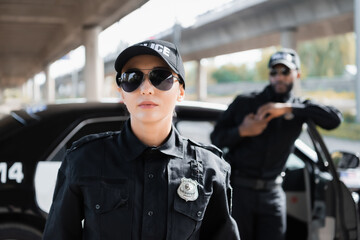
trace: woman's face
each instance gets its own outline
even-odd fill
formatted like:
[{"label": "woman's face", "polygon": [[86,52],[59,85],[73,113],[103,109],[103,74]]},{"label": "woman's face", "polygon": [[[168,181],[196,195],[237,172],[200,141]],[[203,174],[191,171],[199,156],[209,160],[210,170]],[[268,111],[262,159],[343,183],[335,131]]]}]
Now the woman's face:
[{"label": "woman's face", "polygon": [[[183,100],[185,92],[182,84],[174,78],[173,86],[169,90],[165,91],[160,90],[153,86],[149,80],[148,75],[146,75],[145,79],[139,87],[132,92],[127,92],[120,88],[120,92],[123,100],[126,105],[129,112],[130,112],[132,124],[135,120],[137,124],[141,123],[145,124],[152,123],[167,123],[172,121],[173,113],[176,102],[179,102]],[[123,73],[129,69],[138,69],[147,74],[154,68],[166,68],[171,70],[165,62],[160,57],[149,55],[140,55],[132,58],[126,63],[122,70]],[[173,76],[178,76],[174,73],[173,71]]]}]

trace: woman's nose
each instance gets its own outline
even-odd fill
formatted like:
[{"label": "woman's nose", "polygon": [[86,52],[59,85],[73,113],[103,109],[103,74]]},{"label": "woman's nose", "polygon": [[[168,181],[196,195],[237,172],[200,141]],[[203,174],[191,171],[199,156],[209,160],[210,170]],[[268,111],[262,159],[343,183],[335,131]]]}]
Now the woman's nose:
[{"label": "woman's nose", "polygon": [[145,76],[145,78],[141,85],[140,84],[140,88],[141,94],[153,94],[154,92],[154,87],[148,78],[148,76]]}]

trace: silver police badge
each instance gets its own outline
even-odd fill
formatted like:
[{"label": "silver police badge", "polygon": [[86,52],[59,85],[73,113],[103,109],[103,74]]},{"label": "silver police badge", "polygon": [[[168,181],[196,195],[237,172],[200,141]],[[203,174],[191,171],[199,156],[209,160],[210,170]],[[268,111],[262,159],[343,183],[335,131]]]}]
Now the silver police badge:
[{"label": "silver police badge", "polygon": [[183,177],[181,180],[181,183],[177,190],[178,195],[183,199],[186,201],[195,201],[198,197],[198,192],[197,185],[198,185],[197,181]]}]

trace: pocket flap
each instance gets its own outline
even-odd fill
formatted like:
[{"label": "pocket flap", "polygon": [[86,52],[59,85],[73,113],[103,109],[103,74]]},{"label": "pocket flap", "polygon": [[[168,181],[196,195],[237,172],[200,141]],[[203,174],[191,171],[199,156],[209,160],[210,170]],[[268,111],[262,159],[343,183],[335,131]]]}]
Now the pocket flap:
[{"label": "pocket flap", "polygon": [[200,186],[198,186],[199,194],[197,199],[193,201],[186,201],[179,196],[178,197],[178,193],[175,197],[174,204],[174,208],[176,211],[181,213],[195,220],[196,221],[202,221],[208,204],[211,196],[211,194],[205,194],[203,188]]},{"label": "pocket flap", "polygon": [[82,187],[84,196],[84,203],[88,208],[92,210],[96,213],[105,213],[118,208],[123,207],[127,205],[129,195],[128,192],[127,184],[123,183],[107,183],[106,181],[102,181],[94,184],[87,184]]}]

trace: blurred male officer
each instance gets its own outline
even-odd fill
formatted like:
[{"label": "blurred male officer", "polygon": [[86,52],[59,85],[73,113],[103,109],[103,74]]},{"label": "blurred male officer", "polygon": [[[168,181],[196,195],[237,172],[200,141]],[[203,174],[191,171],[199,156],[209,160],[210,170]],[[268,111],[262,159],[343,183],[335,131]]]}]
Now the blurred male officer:
[{"label": "blurred male officer", "polygon": [[300,78],[300,61],[296,52],[291,49],[284,49],[273,54],[268,64],[270,84],[261,92],[255,92],[237,96],[220,118],[211,136],[212,142],[219,147],[229,149],[226,159],[232,164],[232,185],[234,189],[233,208],[233,215],[239,226],[241,240],[264,239],[269,240],[274,239],[279,240],[284,238],[286,227],[286,207],[285,194],[281,186],[282,181],[281,174],[287,159],[293,148],[294,142],[301,133],[303,123],[310,119],[322,128],[329,129],[336,128],[341,123],[342,117],[340,112],[333,107],[317,104],[309,100],[302,100],[292,95],[291,91],[295,80]]}]

